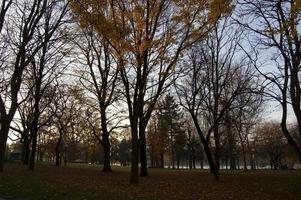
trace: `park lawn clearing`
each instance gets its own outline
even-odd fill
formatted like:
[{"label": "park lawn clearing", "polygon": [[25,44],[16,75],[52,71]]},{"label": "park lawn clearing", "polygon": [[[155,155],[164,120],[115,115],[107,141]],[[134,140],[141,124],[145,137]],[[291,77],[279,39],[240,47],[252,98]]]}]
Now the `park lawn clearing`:
[{"label": "park lawn clearing", "polygon": [[198,200],[213,199],[211,200],[230,199],[244,199],[249,200],[259,199],[266,200],[283,199],[287,200],[294,199],[301,199],[301,171],[227,171],[222,170],[219,182],[214,181],[212,176],[205,170],[182,170],[160,169],[149,169],[149,177],[140,178],[140,182],[138,186],[133,186],[129,184],[129,168],[123,167],[113,167],[113,173],[107,173],[101,172],[101,166],[97,165],[73,164],[66,167],[57,167],[50,165],[37,165],[35,171],[29,171],[24,165],[13,163],[6,164],[5,172],[0,175],[0,197],[19,198],[26,198],[31,200],[40,199],[44,199],[63,200],[67,199],[74,200],[80,199],[115,200],[130,200],[135,199],[140,200],[164,200],[169,199]]}]

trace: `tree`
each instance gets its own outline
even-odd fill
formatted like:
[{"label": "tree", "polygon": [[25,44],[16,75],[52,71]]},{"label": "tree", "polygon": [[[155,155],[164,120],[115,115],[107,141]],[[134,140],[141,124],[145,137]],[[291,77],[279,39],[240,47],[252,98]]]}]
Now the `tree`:
[{"label": "tree", "polygon": [[281,132],[281,128],[277,122],[268,122],[261,124],[256,130],[255,135],[257,143],[257,151],[260,151],[261,155],[262,156],[266,156],[270,161],[270,168],[273,169],[279,169],[283,166],[281,162],[283,158],[285,150],[286,144],[285,138]]},{"label": "tree", "polygon": [[[254,77],[254,72],[243,57],[241,61],[234,60],[235,55],[239,55],[239,51],[238,47],[240,42],[241,30],[235,28],[229,16],[226,16],[215,24],[213,31],[209,34],[206,42],[198,43],[192,48],[186,61],[182,65],[187,68],[184,76],[177,81],[175,85],[181,105],[190,113],[199,136],[203,145],[211,171],[215,176],[215,180],[219,179],[220,156],[221,152],[220,148],[221,128],[221,124],[227,112],[236,107],[233,103],[237,97],[241,94],[252,91],[253,86],[251,81]],[[210,150],[211,142],[213,142],[214,149]]]},{"label": "tree", "polygon": [[92,25],[98,33],[107,40],[114,50],[114,54],[117,59],[121,77],[125,92],[125,96],[129,112],[129,118],[131,126],[132,136],[131,176],[130,183],[138,183],[139,165],[139,153],[140,151],[141,171],[141,176],[147,176],[147,168],[145,130],[155,105],[162,92],[167,85],[177,61],[184,50],[197,40],[203,37],[208,30],[210,23],[218,18],[221,10],[215,8],[222,8],[222,12],[226,12],[228,7],[228,1],[196,1],[174,1],[170,0],[150,1],[151,0],[143,1],[137,0],[125,1],[121,0],[115,1],[80,1],[74,0],[71,5],[74,12],[80,20],[83,26]]},{"label": "tree", "polygon": [[[301,99],[300,73],[301,57],[300,51],[301,41],[300,29],[301,11],[301,6],[300,1],[292,0],[276,0],[268,1],[258,0],[254,1],[244,0],[239,0],[240,8],[237,13],[239,17],[238,23],[244,28],[256,34],[250,40],[251,52],[246,52],[253,61],[254,65],[265,80],[266,86],[267,96],[277,101],[281,106],[282,110],[281,129],[288,142],[298,155],[301,163],[301,148],[298,141],[295,140],[287,126],[288,108],[290,104],[292,106],[294,115],[296,118],[299,129],[299,135],[301,135],[301,109],[300,105]],[[258,57],[260,49],[269,50],[268,58],[265,60],[272,60],[273,64],[269,63],[268,68],[263,68],[261,62]]]},{"label": "tree", "polygon": [[[79,80],[81,84],[85,89],[87,91],[92,94],[96,98],[94,98],[98,105],[98,109],[94,106],[93,110],[98,110],[100,115],[101,129],[101,136],[97,133],[93,131],[94,135],[103,147],[104,153],[104,159],[103,172],[111,172],[111,160],[110,156],[111,152],[110,137],[111,132],[118,128],[121,121],[113,122],[116,118],[116,112],[110,114],[109,111],[111,109],[118,99],[118,95],[116,89],[118,74],[118,70],[116,65],[110,52],[108,43],[93,32],[93,27],[91,28],[83,28],[81,37],[77,38],[75,42],[82,53],[83,58],[78,58],[81,62],[81,68],[86,65],[87,67],[76,72],[79,76]],[[89,124],[93,126],[93,122]],[[111,124],[115,122],[115,126]],[[111,128],[107,126],[112,125]],[[91,116],[94,113],[90,113]]]},{"label": "tree", "polygon": [[185,139],[184,132],[182,128],[183,126],[183,122],[181,122],[183,115],[180,110],[179,105],[175,102],[175,98],[170,94],[165,95],[163,99],[160,103],[159,101],[159,106],[158,106],[161,113],[159,113],[159,119],[158,123],[159,128],[159,132],[161,132],[161,135],[167,135],[169,144],[168,146],[170,150],[171,157],[172,163],[172,167],[175,168],[175,159],[179,160],[180,153],[183,148],[184,144],[186,140]]},{"label": "tree", "polygon": [[9,8],[13,2],[13,0],[2,0],[0,15],[0,33],[1,33],[4,23],[6,14]]},{"label": "tree", "polygon": [[[52,125],[55,126],[58,134],[57,140],[55,148],[56,166],[60,166],[62,162],[62,157],[65,144],[65,139],[68,133],[75,134],[73,130],[75,125],[74,124],[76,120],[80,121],[81,117],[82,110],[80,109],[81,103],[80,103],[84,98],[83,90],[75,86],[73,87],[69,87],[65,85],[61,85],[61,89],[57,90],[56,97],[54,101],[56,109]],[[81,125],[79,122],[77,125]]]},{"label": "tree", "polygon": [[201,169],[203,169],[203,150],[201,149],[201,145],[199,139],[197,139],[197,134],[195,128],[193,128],[194,125],[192,121],[191,120],[190,116],[187,116],[190,114],[186,114],[185,117],[185,126],[187,142],[188,151],[189,161],[189,169],[196,169],[197,154],[198,155],[200,156],[201,165]]},{"label": "tree", "polygon": [[[36,54],[49,39],[39,42],[39,38],[35,36],[39,22],[41,22],[47,7],[47,1],[40,1],[38,0],[30,1],[25,0],[20,3],[14,3],[9,4],[12,10],[13,15],[9,15],[5,21],[8,24],[3,37],[7,37],[12,41],[9,41],[13,48],[9,50],[13,55],[2,64],[4,69],[2,69],[4,73],[3,79],[0,86],[1,90],[0,101],[0,153],[0,171],[3,171],[4,159],[6,144],[11,123],[18,107],[20,103],[18,99],[18,95],[23,78],[23,72],[33,59]],[[2,1],[4,6],[6,1]],[[11,35],[14,31],[15,35]],[[13,32],[9,32],[13,30]]]},{"label": "tree", "polygon": [[65,17],[68,11],[68,3],[64,1],[59,2],[52,0],[54,1],[46,2],[46,9],[43,15],[42,19],[44,23],[41,27],[39,26],[37,30],[37,36],[42,43],[41,48],[33,58],[31,59],[29,67],[32,67],[33,95],[34,104],[33,109],[34,109],[31,129],[30,131],[32,135],[32,149],[30,157],[29,169],[34,170],[34,165],[36,153],[38,135],[39,127],[39,118],[43,112],[43,108],[41,108],[41,101],[42,97],[49,86],[58,77],[60,73],[64,69],[57,69],[62,68],[63,64],[62,60],[68,51],[64,48],[65,42],[61,40],[65,37],[64,33],[58,30],[64,23]]},{"label": "tree", "polygon": [[252,130],[257,123],[261,116],[260,116],[263,106],[263,97],[262,92],[257,89],[259,87],[257,82],[253,82],[253,90],[248,93],[244,93],[239,95],[236,99],[234,103],[236,108],[232,110],[230,116],[227,116],[233,121],[234,130],[236,130],[241,148],[242,152],[244,165],[244,169],[247,170],[247,159],[246,155],[248,150],[250,153],[249,137],[252,133]]}]

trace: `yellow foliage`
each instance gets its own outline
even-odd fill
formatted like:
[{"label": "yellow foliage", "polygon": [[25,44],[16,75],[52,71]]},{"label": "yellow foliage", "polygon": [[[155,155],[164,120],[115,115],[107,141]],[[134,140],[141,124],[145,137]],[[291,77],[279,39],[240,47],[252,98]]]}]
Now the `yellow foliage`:
[{"label": "yellow foliage", "polygon": [[[136,57],[142,59],[142,56],[149,56],[150,53],[155,53],[160,62],[152,58],[152,62],[169,64],[177,56],[169,55],[171,48],[175,53],[177,48],[187,47],[193,42],[203,38],[211,24],[214,24],[221,16],[231,12],[232,8],[231,0],[170,0],[172,1],[160,0],[156,1],[150,0],[130,0],[126,1],[122,0],[116,0],[112,1],[106,0],[70,0],[71,9],[82,27],[93,27],[113,48],[115,50],[114,55],[119,59],[124,59],[126,54],[140,55]],[[136,61],[132,63],[140,63]],[[173,67],[168,70],[175,68]]]}]

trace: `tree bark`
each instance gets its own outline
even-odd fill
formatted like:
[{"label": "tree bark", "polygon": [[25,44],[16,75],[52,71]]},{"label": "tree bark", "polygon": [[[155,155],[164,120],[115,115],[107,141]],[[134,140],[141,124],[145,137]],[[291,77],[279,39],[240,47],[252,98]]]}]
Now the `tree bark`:
[{"label": "tree bark", "polygon": [[30,152],[30,143],[28,137],[24,137],[24,138],[22,146],[22,162],[24,165],[28,165],[29,158]]},{"label": "tree bark", "polygon": [[131,166],[130,183],[133,184],[138,184],[139,180],[139,143],[137,131],[137,128],[132,128],[132,144],[131,161]]},{"label": "tree bark", "polygon": [[220,138],[218,130],[218,126],[215,126],[214,131],[215,148],[215,167],[214,174],[214,178],[217,182],[219,180],[219,176],[220,162]]},{"label": "tree bark", "polygon": [[109,138],[109,132],[108,134],[106,130],[106,134],[104,131],[103,133],[102,140],[103,138],[103,143],[104,159],[104,163],[102,171],[105,172],[112,172],[111,165],[111,157],[110,152],[111,154],[111,148]]},{"label": "tree bark", "polygon": [[62,138],[63,134],[60,130],[60,133],[57,144],[56,145],[55,151],[56,153],[56,161],[55,165],[58,166],[62,165],[61,164],[61,154]]},{"label": "tree bark", "polygon": [[162,153],[160,153],[160,168],[164,168],[164,154]]},{"label": "tree bark", "polygon": [[143,127],[139,130],[139,134],[140,150],[140,158],[141,168],[140,175],[141,177],[148,176],[147,163],[146,146],[145,129]]},{"label": "tree bark", "polygon": [[2,128],[0,132],[0,172],[3,172],[4,168],[4,162],[5,158],[6,146],[7,140],[8,130],[10,130],[6,127],[2,127]]},{"label": "tree bark", "polygon": [[29,168],[30,170],[34,170],[35,160],[36,153],[37,143],[37,127],[35,127],[32,132],[31,135],[32,133],[32,148],[29,161]]}]

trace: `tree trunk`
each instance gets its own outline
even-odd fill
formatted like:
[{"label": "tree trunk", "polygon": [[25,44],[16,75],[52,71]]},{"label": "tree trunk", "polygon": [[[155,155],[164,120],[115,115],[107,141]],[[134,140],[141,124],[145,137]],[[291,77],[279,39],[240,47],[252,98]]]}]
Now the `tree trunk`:
[{"label": "tree trunk", "polygon": [[138,184],[139,180],[139,142],[138,138],[137,129],[136,130],[132,128],[132,144],[131,161],[131,166],[130,183],[133,184]]},{"label": "tree trunk", "polygon": [[193,165],[192,167],[193,164],[191,163],[193,162],[192,159],[192,151],[190,146],[189,149],[189,156],[188,161],[189,169],[192,169]]},{"label": "tree trunk", "polygon": [[200,161],[201,169],[204,169],[204,159],[203,152],[201,152]]},{"label": "tree trunk", "polygon": [[193,169],[196,169],[196,159],[195,150],[193,146],[192,151],[192,163]]},{"label": "tree trunk", "polygon": [[110,134],[108,130],[107,125],[106,111],[105,106],[101,106],[101,125],[103,134],[102,135],[103,151],[104,155],[104,163],[102,171],[105,172],[112,172],[111,165],[111,149],[110,140],[109,138]]},{"label": "tree trunk", "polygon": [[207,159],[210,169],[210,173],[214,174],[215,170],[215,165],[209,145],[209,141],[206,140],[200,127],[198,123],[197,117],[195,115],[191,114],[193,120],[198,134],[202,142]]},{"label": "tree trunk", "polygon": [[219,180],[219,176],[220,162],[220,138],[218,130],[218,126],[215,126],[214,131],[215,147],[215,167],[214,174],[214,178],[217,182]]},{"label": "tree trunk", "polygon": [[102,171],[105,172],[112,172],[111,165],[111,154],[110,156],[111,150],[109,138],[109,134],[103,132],[103,145],[104,159],[104,163]]},{"label": "tree trunk", "polygon": [[[289,78],[288,66],[286,62],[285,68],[284,66],[285,72],[285,77],[283,85],[282,94],[283,101],[281,102],[282,110],[282,114],[281,127],[282,131],[288,142],[292,148],[297,154],[299,159],[300,164],[301,162],[301,150],[300,148],[291,135],[288,129],[287,128],[287,94]],[[299,122],[297,118],[297,122],[299,123],[300,122],[298,125],[299,129],[299,133],[301,134],[301,128],[300,130],[301,121],[301,116]],[[292,95],[292,90],[291,93]],[[299,107],[298,109],[300,109]],[[293,107],[294,109],[294,106]]]},{"label": "tree trunk", "polygon": [[209,145],[207,142],[206,144],[202,145],[204,146],[204,150],[206,154],[208,163],[210,168],[210,173],[214,174],[215,172],[215,164],[210,150]]},{"label": "tree trunk", "polygon": [[6,147],[7,137],[5,137],[5,132],[2,128],[1,130],[0,141],[0,172],[3,172],[4,168],[4,164],[5,156]]},{"label": "tree trunk", "polygon": [[[13,114],[11,113],[15,113],[16,107],[12,105],[12,107],[10,111],[10,114],[3,116],[1,116],[0,120],[0,173],[3,172],[4,168],[5,155],[7,143],[7,141],[9,130],[10,124],[13,118]],[[5,112],[4,110],[3,112]]]},{"label": "tree trunk", "polygon": [[247,171],[248,170],[247,166],[247,162],[245,148],[243,144],[242,146],[243,159],[244,165],[244,170]]},{"label": "tree trunk", "polygon": [[60,164],[60,144],[61,146],[60,142],[58,142],[55,149],[56,157],[55,155],[56,159],[55,165],[57,166],[60,166],[61,162]]},{"label": "tree trunk", "polygon": [[21,160],[22,158],[22,162],[24,165],[28,165],[29,158],[30,152],[30,142],[28,138],[28,136],[26,136],[23,138],[22,151],[22,155]]},{"label": "tree trunk", "polygon": [[162,153],[160,153],[160,168],[164,168],[164,154]]},{"label": "tree trunk", "polygon": [[147,163],[146,146],[145,130],[144,128],[140,126],[139,134],[140,150],[140,159],[141,167],[140,176],[145,177],[143,176],[148,176]]},{"label": "tree trunk", "polygon": [[63,132],[61,126],[59,129],[59,135],[58,142],[57,142],[55,150],[56,154],[56,161],[55,165],[58,166],[62,165],[61,164],[62,145],[63,139]]},{"label": "tree trunk", "polygon": [[33,130],[31,134],[32,134],[32,148],[30,156],[29,164],[29,168],[30,170],[34,170],[35,160],[36,153],[37,143],[37,125],[34,125],[34,126]]}]

